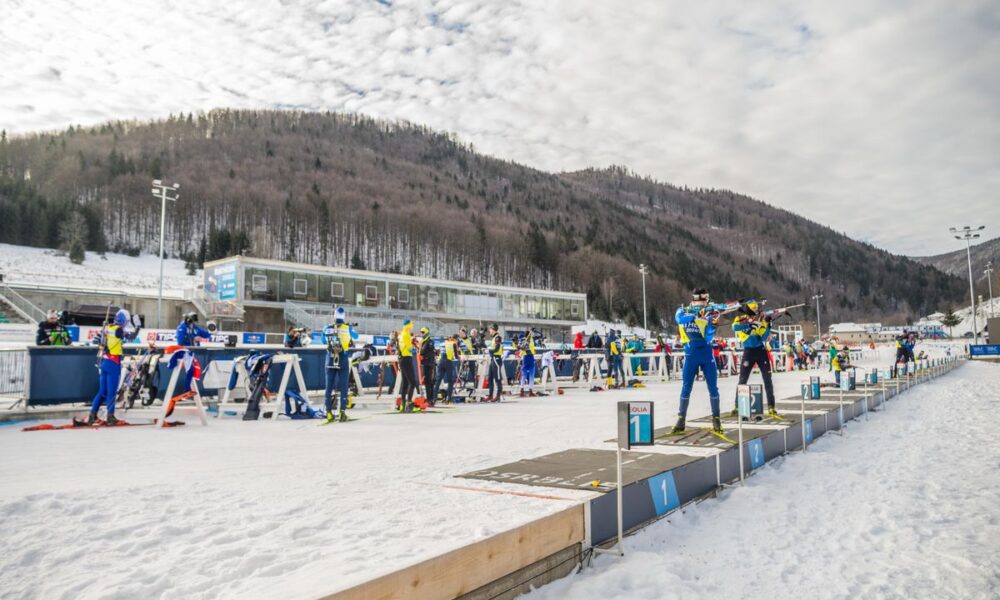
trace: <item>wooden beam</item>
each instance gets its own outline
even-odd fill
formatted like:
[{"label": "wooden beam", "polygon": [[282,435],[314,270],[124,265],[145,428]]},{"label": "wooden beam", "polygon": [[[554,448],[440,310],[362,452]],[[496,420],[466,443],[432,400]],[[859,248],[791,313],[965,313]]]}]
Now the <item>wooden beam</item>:
[{"label": "wooden beam", "polygon": [[329,600],[385,600],[402,599],[427,600],[452,599],[477,589],[582,541],[584,537],[584,508],[581,504],[424,561],[325,597]]}]

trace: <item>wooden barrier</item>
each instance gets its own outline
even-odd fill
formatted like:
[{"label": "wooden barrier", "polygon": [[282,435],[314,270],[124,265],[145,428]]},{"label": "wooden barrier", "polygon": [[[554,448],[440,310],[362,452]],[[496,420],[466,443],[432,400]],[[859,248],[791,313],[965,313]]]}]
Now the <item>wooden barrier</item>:
[{"label": "wooden barrier", "polygon": [[386,600],[404,598],[418,600],[452,599],[476,590],[583,541],[585,533],[584,508],[581,504],[430,559],[325,597],[331,600]]}]

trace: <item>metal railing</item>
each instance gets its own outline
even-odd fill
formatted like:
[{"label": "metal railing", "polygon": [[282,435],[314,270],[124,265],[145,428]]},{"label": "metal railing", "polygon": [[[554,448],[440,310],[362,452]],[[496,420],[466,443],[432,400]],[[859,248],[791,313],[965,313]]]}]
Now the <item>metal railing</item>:
[{"label": "metal railing", "polygon": [[25,378],[27,363],[27,349],[0,349],[0,395],[24,396],[26,386]]},{"label": "metal railing", "polygon": [[246,310],[236,302],[229,300],[222,301],[213,299],[204,292],[203,289],[190,289],[185,291],[185,299],[191,302],[201,314],[208,318],[243,319]]},{"label": "metal railing", "polygon": [[[414,321],[415,329],[425,326],[436,332],[442,332],[447,324],[443,321],[414,314],[408,311],[362,308],[364,307],[347,307],[347,321],[357,324],[360,333],[385,334],[400,328],[403,320],[408,318]],[[284,301],[284,318],[287,323],[315,331],[319,331],[334,321],[334,309],[331,305],[296,301]]]},{"label": "metal railing", "polygon": [[0,283],[0,297],[18,313],[23,318],[30,322],[39,322],[46,319],[46,312],[35,305],[13,289],[7,283]]}]

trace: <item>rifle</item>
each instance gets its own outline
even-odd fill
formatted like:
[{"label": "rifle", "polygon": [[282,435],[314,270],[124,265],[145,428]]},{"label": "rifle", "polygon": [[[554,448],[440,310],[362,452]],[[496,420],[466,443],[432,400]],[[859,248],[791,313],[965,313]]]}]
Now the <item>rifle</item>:
[{"label": "rifle", "polygon": [[688,305],[682,307],[684,311],[690,314],[699,314],[703,312],[706,314],[710,314],[714,313],[717,318],[732,312],[739,311],[747,312],[746,305],[755,301],[758,305],[762,305],[766,303],[766,299],[757,300],[753,299],[743,299],[741,300],[736,300],[719,303],[711,303],[703,305]]},{"label": "rifle", "polygon": [[790,310],[804,306],[806,305],[803,303],[801,304],[797,304],[770,310],[760,313],[753,318],[758,318],[769,317],[772,321],[781,317],[787,314],[787,315],[791,316]]},{"label": "rifle", "polygon": [[109,303],[106,309],[106,313],[102,325],[101,338],[97,354],[96,367],[100,371],[101,364],[107,344],[108,326],[108,322],[110,314],[111,304]]}]

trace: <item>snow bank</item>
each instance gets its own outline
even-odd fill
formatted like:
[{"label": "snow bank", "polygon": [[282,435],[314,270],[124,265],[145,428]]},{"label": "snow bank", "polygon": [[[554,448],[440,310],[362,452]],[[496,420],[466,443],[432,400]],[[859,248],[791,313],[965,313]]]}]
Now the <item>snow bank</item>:
[{"label": "snow bank", "polygon": [[[141,427],[119,429],[23,433],[13,426],[0,427],[0,514],[4,515],[4,552],[0,553],[0,590],[10,598],[314,598],[390,572],[554,512],[590,497],[592,492],[558,490],[559,500],[499,495],[444,485],[525,492],[525,486],[454,479],[454,475],[571,448],[600,448],[615,433],[615,403],[620,400],[651,400],[657,405],[658,427],[669,423],[676,411],[680,383],[676,382],[644,389],[595,393],[572,389],[566,395],[460,407],[439,414],[395,415],[378,408],[352,411],[357,422],[320,428],[312,421],[247,422],[231,419],[165,430]],[[826,439],[798,471],[768,470],[730,495],[730,500],[752,495],[752,510],[728,500],[703,508],[732,516],[725,531],[706,529],[706,538],[722,544],[738,527],[757,527],[743,521],[791,522],[795,532],[823,526],[811,515],[842,494],[829,494],[823,502],[790,502],[808,468],[846,476],[855,503],[866,493],[881,502],[882,484],[904,492],[887,467],[876,467],[872,479],[865,476],[869,458],[840,459],[840,449],[864,448],[867,441],[851,439],[868,429],[853,428],[846,444]],[[907,427],[886,420],[911,411],[909,396],[870,424],[874,435],[898,440]],[[919,455],[935,469],[955,468],[943,440],[931,439],[928,446],[939,456]],[[803,372],[776,375],[778,397],[797,393]],[[709,413],[705,384],[697,383],[689,414],[692,418]],[[801,560],[797,544],[808,541],[790,533],[780,564]],[[719,380],[725,407],[734,396],[736,377]],[[800,568],[781,580],[791,591],[808,579]],[[685,561],[683,578],[708,577],[710,571]],[[941,485],[929,479],[923,500],[943,499]],[[996,495],[983,498],[986,515],[995,515]],[[954,430],[964,431],[967,414],[956,411]],[[902,478],[917,477],[917,467],[904,461]],[[969,442],[994,444],[975,431]],[[973,382],[986,373],[966,366]],[[618,563],[602,562],[590,578]],[[581,587],[572,594],[552,597],[592,596]],[[686,556],[686,546],[674,546],[677,556]],[[861,514],[866,510],[845,502],[845,507]],[[908,462],[919,458],[895,449]],[[966,521],[958,520],[955,531],[965,531]],[[849,559],[864,562],[865,554],[853,554]],[[959,545],[979,539],[958,538]]]},{"label": "snow bank", "polygon": [[531,598],[787,598],[995,598],[1000,574],[1000,472],[997,468],[997,444],[993,423],[1000,392],[1000,367],[978,362],[910,391],[865,422],[849,422],[844,438],[828,434],[812,445],[807,455],[793,454],[764,467],[742,485],[728,489],[720,498],[691,507],[627,540],[625,559],[601,555],[592,568],[538,590]]}]

